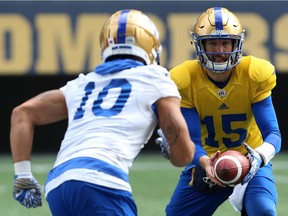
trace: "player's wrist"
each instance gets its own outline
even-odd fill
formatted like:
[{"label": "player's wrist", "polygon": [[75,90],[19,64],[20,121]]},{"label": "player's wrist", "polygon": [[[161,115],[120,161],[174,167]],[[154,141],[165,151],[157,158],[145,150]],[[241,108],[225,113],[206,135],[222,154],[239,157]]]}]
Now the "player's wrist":
[{"label": "player's wrist", "polygon": [[261,167],[262,166],[264,166],[268,164],[271,159],[275,156],[275,147],[271,144],[267,142],[264,142],[263,144],[255,149],[255,151],[259,153],[261,157],[262,161]]},{"label": "player's wrist", "polygon": [[23,161],[15,162],[14,165],[14,169],[15,175],[19,177],[22,176],[20,177],[32,178],[33,176],[31,170],[31,162],[29,160],[25,160]]},{"label": "player's wrist", "polygon": [[199,163],[201,167],[202,167],[205,171],[207,166],[211,166],[211,162],[209,156],[205,155],[202,155],[199,159]]}]

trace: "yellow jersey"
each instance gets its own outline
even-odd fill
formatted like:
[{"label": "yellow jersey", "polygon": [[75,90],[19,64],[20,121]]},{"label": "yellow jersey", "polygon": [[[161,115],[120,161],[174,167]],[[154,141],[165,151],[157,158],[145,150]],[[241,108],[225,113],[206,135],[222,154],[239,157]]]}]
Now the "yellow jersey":
[{"label": "yellow jersey", "polygon": [[252,104],[256,103],[266,98],[271,95],[271,90],[276,86],[276,76],[274,66],[268,61],[251,56],[244,56],[238,65],[234,68],[229,81],[225,87],[219,88],[209,80],[203,67],[200,66],[197,60],[192,60],[186,61],[172,69],[170,72],[172,80],[176,83],[181,97],[181,107],[186,108],[195,108],[200,116],[201,124],[201,134],[202,146],[209,156],[219,150],[222,152],[231,149],[237,150],[245,154],[246,150],[242,144],[246,142],[254,149],[262,144],[263,140],[259,129],[253,116],[252,109]]}]

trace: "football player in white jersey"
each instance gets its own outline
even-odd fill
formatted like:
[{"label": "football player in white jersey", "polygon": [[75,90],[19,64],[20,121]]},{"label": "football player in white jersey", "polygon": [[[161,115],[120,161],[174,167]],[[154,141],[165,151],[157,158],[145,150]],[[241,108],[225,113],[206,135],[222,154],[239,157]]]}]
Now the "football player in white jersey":
[{"label": "football player in white jersey", "polygon": [[128,176],[128,172],[134,160],[144,145],[149,140],[158,122],[169,143],[171,163],[176,166],[184,166],[193,160],[195,146],[190,137],[187,126],[180,110],[180,97],[177,88],[166,69],[158,65],[161,48],[158,31],[152,21],[140,11],[127,9],[116,12],[107,19],[101,31],[100,40],[103,63],[97,66],[94,70],[86,75],[82,74],[59,89],[45,92],[25,102],[14,109],[11,118],[11,147],[15,173],[15,178],[13,195],[15,199],[28,208],[42,206],[40,186],[32,174],[30,160],[33,136],[35,126],[52,123],[68,118],[68,127],[54,166],[48,176],[45,186],[45,194],[51,211],[54,216],[122,215],[129,216],[137,215],[137,208],[133,199]]}]

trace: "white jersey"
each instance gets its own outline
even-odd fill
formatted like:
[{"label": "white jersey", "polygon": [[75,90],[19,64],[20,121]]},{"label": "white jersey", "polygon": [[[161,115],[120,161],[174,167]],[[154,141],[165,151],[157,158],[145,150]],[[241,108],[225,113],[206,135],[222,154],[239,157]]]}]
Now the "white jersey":
[{"label": "white jersey", "polygon": [[179,93],[168,72],[165,68],[157,65],[149,65],[128,69],[118,72],[105,75],[100,75],[92,71],[86,75],[80,74],[78,78],[68,82],[65,86],[61,88],[65,96],[68,110],[68,127],[55,163],[54,168],[50,173],[46,182],[45,191],[46,195],[52,190],[64,182],[70,180],[77,180],[84,181],[116,189],[131,191],[131,189],[128,178],[128,170],[137,155],[151,136],[158,122],[157,117],[152,108],[154,103],[159,99],[165,97],[180,97]]}]

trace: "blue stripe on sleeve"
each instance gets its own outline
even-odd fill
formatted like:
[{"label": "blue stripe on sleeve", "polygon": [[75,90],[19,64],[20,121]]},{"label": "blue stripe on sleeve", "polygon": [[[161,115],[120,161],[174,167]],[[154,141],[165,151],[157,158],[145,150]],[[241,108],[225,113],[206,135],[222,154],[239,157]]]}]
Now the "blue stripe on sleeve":
[{"label": "blue stripe on sleeve", "polygon": [[261,132],[264,141],[269,143],[273,145],[275,148],[275,153],[279,152],[281,148],[281,144],[282,140],[280,130],[278,124],[278,123],[271,96],[270,96],[265,99],[252,105],[253,114],[255,118],[257,124]]},{"label": "blue stripe on sleeve", "polygon": [[181,106],[181,110],[182,114],[184,117],[188,126],[190,136],[192,140],[195,144],[196,149],[193,161],[190,163],[193,164],[200,166],[199,158],[203,156],[203,155],[207,155],[206,151],[204,150],[202,146],[201,135],[201,123],[199,115],[195,108],[182,108]]}]

